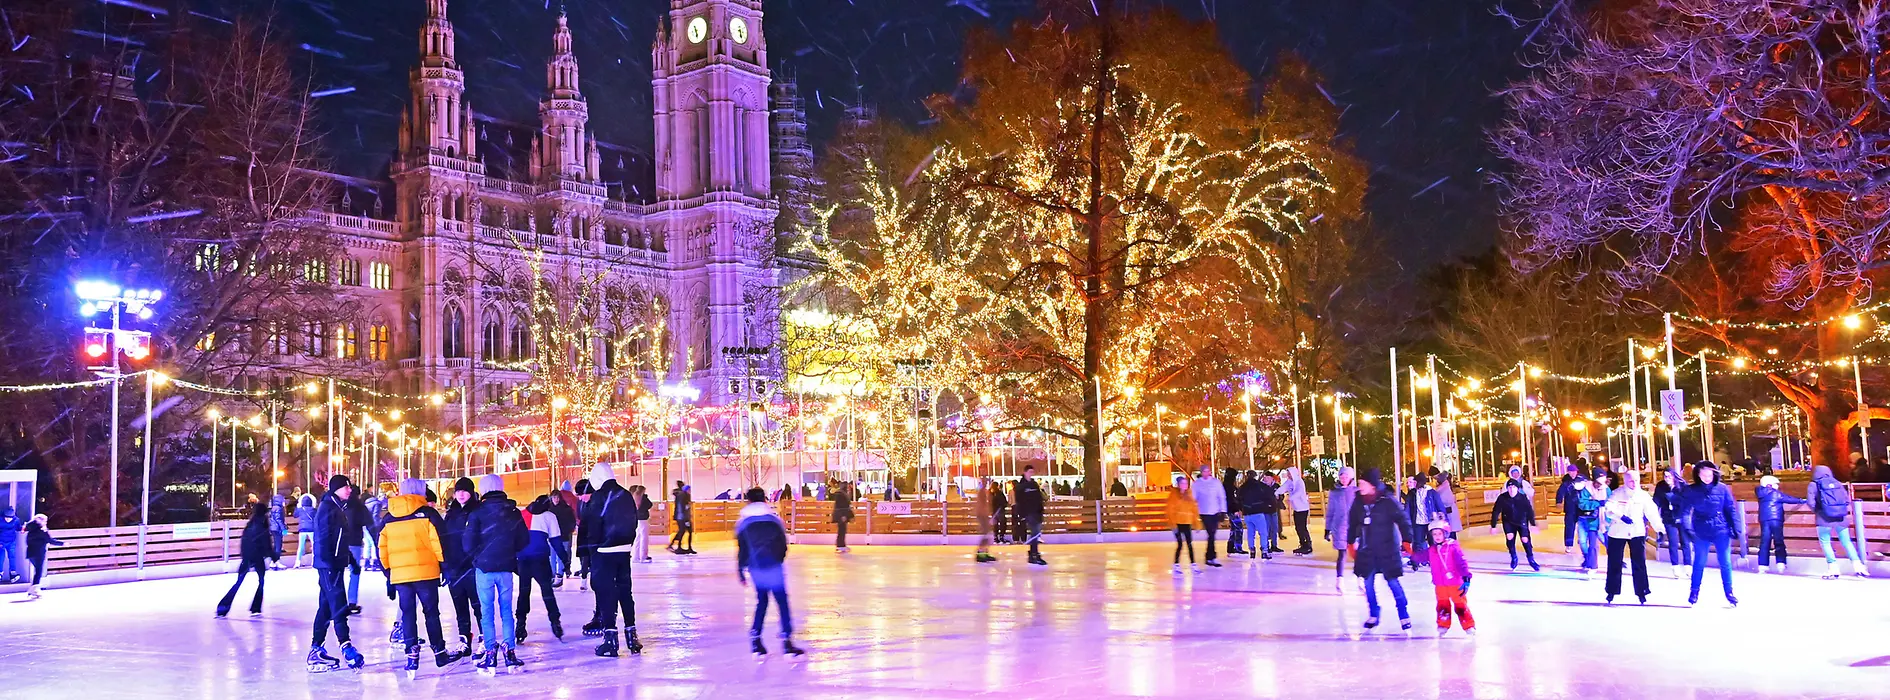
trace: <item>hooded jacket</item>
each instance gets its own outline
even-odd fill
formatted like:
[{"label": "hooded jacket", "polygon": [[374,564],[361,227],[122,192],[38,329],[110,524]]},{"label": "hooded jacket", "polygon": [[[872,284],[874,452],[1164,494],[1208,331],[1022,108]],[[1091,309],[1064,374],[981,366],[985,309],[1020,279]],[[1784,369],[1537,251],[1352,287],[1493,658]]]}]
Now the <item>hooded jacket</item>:
[{"label": "hooded jacket", "polygon": [[1350,506],[1345,543],[1356,546],[1355,574],[1365,577],[1375,573],[1396,580],[1403,572],[1402,546],[1412,541],[1411,527],[1397,499],[1389,489],[1379,489],[1375,499],[1369,502],[1362,496],[1357,497]]},{"label": "hooded jacket", "polygon": [[286,531],[285,513],[286,499],[280,494],[275,494],[269,501],[268,523],[271,530],[280,533]]},{"label": "hooded jacket", "polygon": [[332,488],[322,496],[312,519],[313,534],[312,541],[314,567],[318,569],[347,569],[354,560],[345,540],[349,531],[359,532],[359,527],[352,524],[353,514],[348,503],[337,496]]},{"label": "hooded jacket", "polygon": [[1023,518],[1041,518],[1044,510],[1044,495],[1040,484],[1034,478],[1027,476],[1020,479],[1014,487],[1014,507],[1017,515]]},{"label": "hooded jacket", "polygon": [[1164,506],[1164,513],[1165,521],[1170,528],[1182,525],[1188,525],[1192,527],[1200,527],[1196,504],[1190,494],[1174,486],[1166,487],[1166,498]]},{"label": "hooded jacket", "polygon": [[49,545],[64,546],[64,542],[51,536],[51,534],[38,517],[27,521],[24,530],[28,558],[35,562],[41,561],[46,554]]},{"label": "hooded jacket", "polygon": [[7,507],[0,511],[0,545],[10,546],[17,541],[24,526],[24,520],[17,516],[15,508]]},{"label": "hooded jacket", "polygon": [[1343,548],[1343,543],[1348,541],[1350,529],[1350,513],[1357,496],[1356,482],[1341,486],[1335,481],[1334,487],[1327,492],[1327,500],[1325,514],[1325,529],[1331,536],[1331,541],[1336,548]]},{"label": "hooded jacket", "polygon": [[456,498],[451,498],[438,533],[442,546],[442,574],[448,579],[449,585],[471,572],[472,564],[464,544],[464,536],[470,525],[473,513],[479,508],[481,501],[475,497],[462,506]]},{"label": "hooded jacket", "polygon": [[1305,512],[1310,510],[1310,500],[1303,477],[1300,473],[1298,468],[1288,469],[1278,488],[1280,496],[1293,512]]},{"label": "hooded jacket", "polygon": [[773,508],[766,503],[750,502],[741,509],[735,532],[737,547],[736,555],[738,571],[777,569],[781,567],[787,554],[788,544],[786,528]]},{"label": "hooded jacket", "polygon": [[399,495],[389,499],[386,512],[387,516],[378,540],[380,561],[387,574],[390,583],[397,584],[441,579],[445,551],[439,535],[438,512],[426,504],[424,495]]},{"label": "hooded jacket", "polygon": [[1227,494],[1221,482],[1210,476],[1194,478],[1192,486],[1192,494],[1200,514],[1205,516],[1223,514],[1227,512]]},{"label": "hooded jacket", "polygon": [[502,491],[489,491],[481,497],[479,507],[473,510],[462,537],[462,543],[472,567],[481,572],[516,572],[518,551],[527,545],[528,532],[517,505]]},{"label": "hooded jacket", "polygon": [[524,517],[527,527],[528,543],[519,550],[517,557],[522,560],[550,557],[551,551],[550,540],[561,535],[556,516],[550,512],[549,498],[542,496],[526,507]]},{"label": "hooded jacket", "polygon": [[[1851,519],[1851,510],[1848,505],[1850,497],[1848,491],[1840,481],[1836,480],[1830,468],[1822,465],[1813,467],[1813,478],[1807,487],[1807,499],[1812,507],[1816,524],[1827,527],[1848,526]],[[1827,507],[1843,509],[1843,517],[1834,519],[1827,517]],[[1842,494],[1842,502],[1837,501],[1837,495],[1827,499],[1825,493]]]},{"label": "hooded jacket", "polygon": [[[1785,506],[1796,504],[1800,505],[1806,504],[1807,500],[1791,496],[1776,487],[1762,485],[1754,492],[1758,504],[1759,520],[1765,524],[1775,526],[1783,522]],[[1815,495],[1817,486],[1813,485],[1810,492]]]},{"label": "hooded jacket", "polygon": [[584,535],[580,540],[580,550],[588,548],[588,552],[632,546],[636,539],[638,507],[630,493],[615,480],[606,480],[592,495],[580,520],[579,529]]},{"label": "hooded jacket", "polygon": [[[1696,539],[1713,540],[1727,537],[1740,525],[1742,520],[1730,489],[1717,479],[1718,469],[1703,462],[1695,467],[1694,482],[1683,490],[1681,519]],[[1702,477],[1703,472],[1712,470],[1716,476],[1712,483],[1707,483]]]},{"label": "hooded jacket", "polygon": [[1271,514],[1278,512],[1278,493],[1275,486],[1265,483],[1263,478],[1251,478],[1237,489],[1237,495],[1242,513],[1250,514]]},{"label": "hooded jacket", "polygon": [[1601,530],[1609,539],[1629,539],[1648,536],[1650,528],[1655,533],[1666,532],[1656,505],[1648,493],[1639,488],[1628,488],[1624,486],[1614,490],[1600,510]]}]

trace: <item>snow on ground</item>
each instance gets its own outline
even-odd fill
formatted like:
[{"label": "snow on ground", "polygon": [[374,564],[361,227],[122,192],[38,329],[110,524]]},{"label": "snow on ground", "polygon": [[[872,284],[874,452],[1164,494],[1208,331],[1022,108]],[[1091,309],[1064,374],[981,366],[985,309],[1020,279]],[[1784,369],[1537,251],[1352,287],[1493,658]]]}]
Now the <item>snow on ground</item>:
[{"label": "snow on ground", "polygon": [[[1833,580],[1739,573],[1734,581],[1742,606],[1727,610],[1711,577],[1697,609],[1685,607],[1685,585],[1656,563],[1651,604],[1602,606],[1602,583],[1562,569],[1510,575],[1505,557],[1480,541],[1471,553],[1477,574],[1470,596],[1480,635],[1435,639],[1429,574],[1406,577],[1415,628],[1410,636],[1397,632],[1389,595],[1380,589],[1388,625],[1364,634],[1364,597],[1334,591],[1330,550],[1321,546],[1316,559],[1228,560],[1225,568],[1175,577],[1169,569],[1170,544],[1102,544],[1047,547],[1048,569],[1027,566],[1020,547],[1000,548],[1000,563],[975,565],[964,547],[859,547],[842,556],[823,546],[796,546],[790,557],[793,610],[810,657],[796,665],[779,656],[773,620],[766,637],[778,654],[758,663],[747,652],[745,631],[754,598],[736,580],[728,544],[703,544],[699,557],[663,554],[634,574],[645,655],[601,660],[578,632],[593,606],[573,580],[559,591],[568,636],[554,641],[535,601],[521,675],[481,677],[466,660],[441,672],[426,658],[418,680],[408,681],[386,639],[397,608],[384,598],[380,574],[365,574],[354,637],[371,664],[362,672],[305,673],[315,581],[308,569],[271,573],[264,616],[246,616],[247,586],[229,620],[212,619],[212,609],[233,575],[48,591],[39,602],[12,595],[0,604],[0,674],[11,698],[279,698],[531,696],[561,698],[820,697],[1420,697],[1557,698],[1884,697],[1890,690],[1890,629],[1884,612],[1890,581]],[[1565,554],[1543,554],[1543,564],[1568,565]]]}]

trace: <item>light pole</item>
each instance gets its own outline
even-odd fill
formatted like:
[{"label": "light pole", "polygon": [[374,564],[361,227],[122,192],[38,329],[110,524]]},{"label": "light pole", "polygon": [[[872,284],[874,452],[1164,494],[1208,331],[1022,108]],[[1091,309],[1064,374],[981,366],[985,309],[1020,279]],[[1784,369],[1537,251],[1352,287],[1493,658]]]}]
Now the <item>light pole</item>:
[{"label": "light pole", "polygon": [[153,314],[152,306],[164,297],[160,290],[126,290],[114,283],[99,281],[81,281],[75,285],[76,295],[84,302],[79,309],[82,315],[89,318],[101,312],[110,312],[111,325],[109,329],[87,326],[84,351],[91,361],[97,361],[109,352],[111,364],[87,367],[102,376],[112,379],[111,408],[109,527],[116,528],[118,497],[120,381],[122,377],[120,354],[138,361],[148,358],[150,353],[150,332],[122,329],[122,313],[129,313],[142,320],[149,320]]},{"label": "light pole", "polygon": [[152,439],[153,399],[154,387],[168,380],[166,375],[153,370],[146,373],[142,446],[143,450],[143,461],[140,512],[140,522],[137,555],[137,568],[143,569],[148,538],[150,493],[153,450]]},{"label": "light pole", "polygon": [[550,483],[554,486],[558,483],[558,471],[562,465],[562,448],[558,435],[558,429],[559,413],[569,407],[569,400],[563,396],[554,396],[550,402],[551,413],[549,422],[551,461],[548,465],[547,475]]},{"label": "light pole", "polygon": [[221,411],[214,405],[207,410],[206,416],[212,426],[212,443],[210,453],[210,481],[206,491],[206,500],[209,511],[209,519],[215,520],[214,480],[216,471],[218,436],[218,429],[221,415]]},{"label": "light pole", "polygon": [[[1861,360],[1854,350],[1850,363],[1853,369],[1855,390],[1858,402],[1860,451],[1866,465],[1870,464],[1869,443],[1870,414],[1861,383]],[[1843,321],[1844,328],[1854,332],[1864,324],[1861,316],[1853,314],[1845,317]]]}]

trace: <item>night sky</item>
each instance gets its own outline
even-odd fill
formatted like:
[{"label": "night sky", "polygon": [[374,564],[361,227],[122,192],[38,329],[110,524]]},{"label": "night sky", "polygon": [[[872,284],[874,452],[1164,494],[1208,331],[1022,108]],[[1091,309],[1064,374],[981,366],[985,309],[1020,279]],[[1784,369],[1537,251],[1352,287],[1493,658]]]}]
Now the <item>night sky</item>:
[{"label": "night sky", "polygon": [[[1412,2],[1408,0],[1171,0],[1169,4],[1194,17],[1213,17],[1233,54],[1257,77],[1284,50],[1298,51],[1325,75],[1328,96],[1344,109],[1343,128],[1374,169],[1368,205],[1386,240],[1384,248],[1407,272],[1486,248],[1496,239],[1495,198],[1485,180],[1495,161],[1484,144],[1483,131],[1501,112],[1493,92],[1523,72],[1515,57],[1525,35],[1495,14],[1495,0]],[[768,0],[765,7],[770,54],[776,73],[798,76],[817,148],[844,109],[864,99],[883,114],[912,124],[924,118],[922,98],[951,88],[958,76],[964,35],[972,26],[1006,26],[1035,7],[1034,0]],[[203,12],[275,14],[308,62],[318,99],[340,172],[379,178],[391,154],[425,5],[422,0],[223,0]],[[601,139],[647,151],[650,136],[649,50],[655,27],[670,0],[568,0],[568,9],[594,129]],[[449,15],[457,29],[457,55],[469,79],[469,102],[477,112],[534,125],[557,3],[504,0],[452,0]]]}]

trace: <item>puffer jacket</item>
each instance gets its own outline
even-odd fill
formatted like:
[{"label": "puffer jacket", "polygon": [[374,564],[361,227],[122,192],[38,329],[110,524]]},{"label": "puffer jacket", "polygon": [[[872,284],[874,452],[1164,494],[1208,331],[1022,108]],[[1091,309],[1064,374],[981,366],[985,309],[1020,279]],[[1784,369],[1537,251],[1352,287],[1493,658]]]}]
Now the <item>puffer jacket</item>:
[{"label": "puffer jacket", "polygon": [[1197,508],[1194,500],[1189,493],[1173,486],[1166,488],[1167,495],[1164,506],[1165,521],[1171,528],[1181,525],[1188,525],[1192,527],[1200,527]]},{"label": "puffer jacket", "polygon": [[1695,468],[1695,482],[1682,490],[1681,522],[1685,523],[1695,538],[1706,540],[1714,540],[1730,536],[1742,521],[1730,488],[1715,479],[1711,484],[1700,480],[1700,469]]},{"label": "puffer jacket", "polygon": [[314,567],[318,569],[347,569],[353,561],[352,553],[345,542],[346,534],[351,530],[358,532],[358,526],[353,525],[351,510],[347,502],[339,498],[331,490],[322,497],[312,519],[313,534],[312,538]]},{"label": "puffer jacket", "polygon": [[1350,514],[1351,508],[1357,497],[1357,489],[1355,481],[1352,485],[1338,486],[1328,491],[1325,515],[1325,530],[1331,535],[1330,539],[1335,548],[1342,549],[1348,538],[1350,527]]},{"label": "puffer jacket", "polygon": [[378,542],[380,560],[390,582],[394,584],[433,580],[441,578],[445,552],[439,534],[436,511],[426,504],[424,495],[399,495],[389,499],[386,511],[387,518],[381,530]]},{"label": "puffer jacket", "polygon": [[1519,531],[1537,525],[1532,501],[1520,492],[1513,496],[1506,490],[1496,498],[1492,508],[1490,527],[1496,527],[1500,524],[1510,530]]},{"label": "puffer jacket", "polygon": [[493,491],[482,495],[479,508],[474,510],[462,536],[462,542],[472,566],[480,572],[515,572],[517,568],[517,553],[528,544],[529,534],[517,505],[502,491]]},{"label": "puffer jacket", "polygon": [[789,550],[785,524],[780,520],[773,507],[765,503],[747,503],[740,512],[735,534],[737,545],[737,571],[768,570],[780,569]]},{"label": "puffer jacket", "polygon": [[1658,510],[1650,495],[1638,488],[1622,488],[1615,489],[1599,511],[1601,532],[1610,539],[1629,539],[1648,536],[1650,528],[1655,533],[1665,532]]},{"label": "puffer jacket", "polygon": [[1297,474],[1296,470],[1289,470],[1279,487],[1279,494],[1291,510],[1295,512],[1310,511],[1310,500],[1303,477]]},{"label": "puffer jacket", "polygon": [[590,547],[593,552],[599,549],[616,548],[634,544],[636,538],[638,506],[630,493],[614,479],[606,482],[593,493],[580,523],[580,531],[586,533],[580,547]]},{"label": "puffer jacket", "polygon": [[464,546],[464,535],[468,528],[473,514],[479,508],[480,500],[474,499],[463,505],[455,499],[449,501],[438,535],[442,545],[442,574],[451,582],[459,580],[472,570],[472,564]]},{"label": "puffer jacket", "polygon": [[1355,498],[1350,507],[1345,543],[1356,546],[1355,574],[1362,577],[1376,573],[1395,580],[1403,573],[1404,562],[1402,548],[1412,540],[1411,526],[1397,498],[1387,490],[1381,490],[1373,502],[1367,503],[1363,497]]},{"label": "puffer jacket", "polygon": [[[1834,476],[1829,467],[1821,465],[1813,467],[1813,477],[1807,488],[1807,498],[1814,514],[1814,520],[1817,525],[1827,527],[1848,527],[1852,518],[1852,510],[1849,506],[1850,496],[1848,490]],[[1843,516],[1835,519],[1829,518],[1825,512],[1827,505],[1842,510]],[[1829,504],[1823,494],[1827,490],[1840,496],[1829,499]]]},{"label": "puffer jacket", "polygon": [[1788,495],[1778,488],[1767,486],[1760,486],[1756,491],[1755,496],[1758,504],[1759,520],[1763,523],[1770,525],[1777,525],[1783,522],[1785,511],[1785,506],[1807,504],[1806,500]]}]

